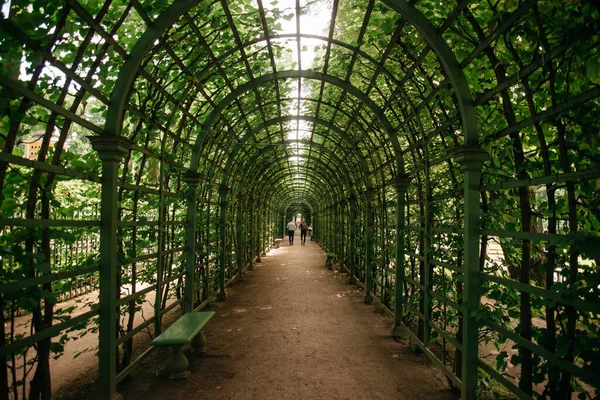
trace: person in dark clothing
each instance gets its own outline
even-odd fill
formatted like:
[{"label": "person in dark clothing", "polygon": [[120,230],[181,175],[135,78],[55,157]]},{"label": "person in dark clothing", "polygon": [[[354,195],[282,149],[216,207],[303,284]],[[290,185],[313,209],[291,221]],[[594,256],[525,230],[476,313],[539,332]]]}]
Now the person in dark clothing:
[{"label": "person in dark clothing", "polygon": [[301,237],[301,245],[305,245],[306,238],[308,230],[308,226],[305,221],[303,221],[300,226],[301,234],[300,239]]}]

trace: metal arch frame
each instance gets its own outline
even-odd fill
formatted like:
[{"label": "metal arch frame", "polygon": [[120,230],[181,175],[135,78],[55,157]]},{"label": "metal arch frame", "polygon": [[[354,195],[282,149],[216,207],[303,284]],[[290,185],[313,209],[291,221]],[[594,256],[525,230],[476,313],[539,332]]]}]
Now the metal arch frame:
[{"label": "metal arch frame", "polygon": [[465,145],[479,147],[479,135],[475,110],[472,95],[465,76],[454,54],[445,40],[438,34],[435,28],[427,19],[424,15],[407,1],[403,0],[380,0],[385,4],[400,14],[412,25],[418,30],[432,48],[449,78],[458,102],[458,107],[461,114],[465,140]]},{"label": "metal arch frame", "polygon": [[[353,137],[345,134],[343,130],[327,121],[323,120],[319,121],[313,117],[307,116],[280,116],[260,125],[253,130],[252,134],[260,132],[260,128],[264,129],[281,121],[305,120],[317,124],[322,124],[322,125],[332,129],[338,134],[341,141],[345,140],[349,142],[350,146],[355,147],[359,146],[353,141]],[[363,174],[366,170],[366,178],[370,180],[371,178],[371,172],[364,156],[361,152],[350,152],[348,156],[354,156],[361,165],[363,169]],[[249,139],[248,135],[247,133],[241,141],[234,145],[234,151],[237,153],[230,153],[229,157],[232,160],[228,162],[227,173],[231,173],[231,166],[234,162],[238,152],[241,151],[241,145]],[[303,139],[297,142],[305,144],[309,146],[321,146],[323,145]],[[339,144],[336,138],[333,143]]]},{"label": "metal arch frame", "polygon": [[[355,48],[337,40],[333,39],[330,40],[322,36],[301,34],[299,37],[314,38],[333,43],[345,48],[362,56],[375,66],[377,70],[380,70],[394,82],[399,91],[403,93],[406,100],[410,105],[410,108],[414,110],[414,105],[402,88],[399,82],[394,75],[383,67],[375,60],[357,48]],[[233,49],[226,52],[227,56],[223,55],[217,59],[220,61],[233,54],[237,51],[241,51],[249,45],[257,42],[254,40],[240,45]],[[296,38],[297,35],[286,34],[284,35],[269,36],[268,39],[287,38],[287,37]],[[208,69],[205,69],[199,74],[202,75]],[[418,113],[415,113],[415,117],[420,118]],[[270,104],[268,103],[263,103],[262,105]]]},{"label": "metal arch frame", "polygon": [[[286,179],[290,174],[282,169],[274,169],[273,172],[268,175],[266,179],[270,182],[276,179],[289,183]],[[311,178],[311,184],[317,185],[320,187],[325,187],[327,183],[316,178],[320,176],[311,171],[306,174]],[[307,191],[304,185],[301,189],[302,192],[305,192],[304,195],[310,197],[313,203],[319,203],[318,197],[312,195],[310,191]],[[238,188],[240,188],[243,183],[238,184]],[[253,178],[251,182],[255,182]]]},{"label": "metal arch frame", "polygon": [[[337,111],[338,113],[342,113],[349,120],[353,120],[363,133],[368,132],[359,121],[356,120],[349,114],[343,109],[336,109],[334,105],[325,101],[309,98],[302,97],[300,100],[308,102],[317,102],[324,106],[326,106]],[[266,102],[260,106],[267,106],[277,102],[277,100]],[[297,98],[283,98],[279,101],[295,100],[296,102]],[[261,107],[258,107],[248,112],[249,116]],[[364,158],[364,154],[360,153],[351,153],[354,154],[360,154]],[[329,122],[325,126],[329,127],[331,123]],[[281,116],[278,118],[285,118],[288,116]],[[328,139],[331,140],[332,136],[327,136]],[[342,130],[339,132],[343,132],[345,137],[346,133]],[[293,116],[294,118],[298,118],[298,116]],[[408,151],[405,148],[404,152]],[[314,118],[313,116],[308,118]],[[326,122],[328,121],[321,119]],[[319,134],[323,137],[324,135]]]},{"label": "metal arch frame", "polygon": [[[333,149],[323,144],[312,142],[307,139],[302,139],[298,140],[292,139],[287,139],[269,143],[268,146],[284,146],[296,144],[300,144],[308,146],[314,146],[322,149],[326,149],[330,151],[334,151]],[[234,164],[237,168],[246,164],[241,161],[233,164],[236,160],[232,158],[237,154],[233,154],[227,166],[227,170],[222,173],[223,182],[236,170],[232,168]],[[361,174],[364,176],[366,172],[360,168],[365,168],[364,159],[358,159],[363,162],[357,165],[353,163],[351,164],[357,166],[351,170],[360,172],[358,174],[353,174],[353,176]],[[236,144],[235,152],[239,152],[241,144]],[[275,124],[281,119],[279,118],[272,121]],[[256,155],[251,153],[245,153],[251,156]],[[262,143],[256,143],[259,148]],[[344,152],[343,156],[347,156],[346,152]],[[368,174],[371,171],[367,171]]]},{"label": "metal arch frame", "polygon": [[295,200],[293,201],[285,203],[283,203],[279,206],[284,210],[286,210],[290,207],[295,203],[301,204],[305,204],[310,211],[311,214],[311,216],[314,211],[314,208],[311,203],[305,200],[301,200],[299,201]]},{"label": "metal arch frame", "polygon": [[[282,169],[275,169],[273,173],[267,176],[263,175],[262,178],[267,182],[271,182],[275,180],[282,182],[284,178],[290,175],[289,171]],[[310,170],[305,173],[312,179],[311,183],[315,184],[319,184],[320,186],[329,187],[326,180],[316,179],[321,175],[317,175],[315,171]],[[326,169],[327,175],[330,175],[335,178],[336,177],[334,173],[332,173],[332,169]],[[276,165],[280,162],[277,160],[268,166]],[[347,182],[348,187],[351,187],[351,182]],[[340,187],[338,186],[333,186],[329,188],[333,188]],[[308,158],[310,156],[305,155],[304,158]],[[243,182],[239,182],[239,186],[243,184]],[[339,180],[343,182],[343,178]],[[264,169],[269,170],[270,168]]]},{"label": "metal arch frame", "polygon": [[147,28],[137,41],[125,62],[119,72],[118,77],[113,90],[111,94],[104,131],[106,136],[120,136],[122,128],[125,106],[129,98],[128,93],[130,93],[133,83],[137,79],[140,66],[143,59],[158,38],[184,14],[197,5],[206,0],[177,0],[161,13],[151,26]]},{"label": "metal arch frame", "polygon": [[[406,0],[381,0],[387,5],[401,15],[420,32],[432,48],[440,61],[442,67],[450,79],[451,84],[458,100],[466,144],[473,147],[478,145],[478,132],[473,100],[468,84],[454,54],[446,42],[437,33],[435,29],[419,10],[410,5]],[[111,94],[111,99],[104,131],[107,136],[120,136],[125,106],[129,92],[135,80],[143,58],[148,52],[155,41],[185,13],[203,0],[179,0],[168,7],[139,38],[119,73],[115,86]],[[403,173],[403,167],[400,162],[401,156],[398,152],[398,147],[393,138],[392,131],[388,131],[396,152],[398,172]],[[191,170],[197,169],[196,151],[192,154],[193,164]],[[250,82],[259,82],[261,77]],[[289,77],[304,77],[298,75]],[[359,50],[352,47],[353,51]]]},{"label": "metal arch frame", "polygon": [[[414,113],[415,107],[414,105],[403,89],[398,80],[392,73],[363,51],[338,40],[317,35],[303,34],[284,34],[282,35],[274,35],[251,40],[240,45],[226,52],[216,59],[220,62],[239,51],[241,51],[251,45],[264,41],[283,38],[289,38],[296,39],[297,37],[315,39],[321,40],[325,42],[335,44],[357,54],[367,60],[386,76],[391,79],[400,92],[402,92],[406,100],[409,104]],[[201,76],[209,70],[208,66],[200,72]],[[415,112],[414,114],[416,118],[420,118],[419,114]],[[263,105],[270,104],[268,103],[263,103]],[[314,99],[309,100],[316,101]]]},{"label": "metal arch frame", "polygon": [[[323,196],[320,198],[326,198],[325,203],[332,203],[334,199],[334,195],[330,192],[323,182],[317,181],[313,184],[320,189],[319,192],[323,192]],[[279,182],[274,186],[272,188],[272,192],[278,192],[285,189],[285,187],[278,175],[282,174],[282,171],[275,171],[271,178],[272,181]],[[290,203],[296,202],[300,199],[294,195],[290,194],[288,195],[285,191],[282,193],[285,193],[282,201],[287,201]],[[258,194],[262,195],[266,189],[263,187],[258,190]],[[313,198],[315,199],[310,199],[317,204],[319,204],[318,197]],[[313,215],[316,213],[313,207]]]},{"label": "metal arch frame", "polygon": [[[340,191],[329,187],[322,182],[315,182],[314,185],[319,190],[314,190],[313,193],[324,193],[318,197],[317,194],[312,195],[308,194],[302,194],[302,196],[298,196],[298,193],[291,193],[285,190],[290,189],[281,180],[283,174],[281,172],[277,172],[271,175],[271,181],[277,181],[271,186],[273,193],[285,193],[282,198],[282,202],[296,201],[303,198],[309,198],[311,202],[315,204],[318,208],[314,208],[313,212],[323,206],[317,202],[317,199],[329,199],[321,203],[324,204],[340,195]],[[262,188],[261,192],[267,190]]]},{"label": "metal arch frame", "polygon": [[[349,46],[332,38],[331,42],[339,45],[358,54],[364,55],[372,64],[376,66],[376,69],[381,71],[394,82],[398,91],[402,93],[405,100],[413,111],[416,118],[420,118],[420,115],[416,112],[414,112],[415,106],[396,78],[393,74],[384,68],[375,60],[356,48]],[[320,39],[324,41],[329,42],[327,38],[315,35],[302,35],[301,33],[300,37],[315,38]],[[303,100],[310,101],[317,101],[321,104],[324,104],[336,109],[336,107],[326,102],[322,102],[321,100],[303,98]],[[229,55],[235,54],[235,51],[245,48],[245,44],[242,45],[225,53]],[[285,37],[291,37],[296,38],[296,35],[286,35],[288,34],[270,37],[268,39],[273,39]],[[353,119],[347,113],[340,109],[336,110],[341,111],[351,119]],[[275,102],[267,102],[260,105],[265,106]],[[260,106],[250,111],[251,113],[260,108]],[[219,60],[222,60],[227,57],[220,57]],[[201,74],[208,70],[204,69]],[[255,43],[255,41],[251,41],[248,43]],[[296,100],[295,98],[288,100]],[[245,83],[252,82],[249,81]]]},{"label": "metal arch frame", "polygon": [[[348,182],[349,187],[353,187],[352,182],[348,179],[352,175],[338,156],[329,148],[323,147],[326,153],[332,157],[332,160],[336,162],[336,165],[339,165],[341,170],[346,174],[342,176],[341,181],[343,181],[345,177]],[[238,185],[242,184],[246,179],[247,175],[252,175],[249,173],[257,168],[253,168],[266,165],[258,163],[258,160],[266,153],[258,153],[250,161],[251,168],[245,169],[241,179],[238,183]],[[262,170],[268,170],[271,166],[276,165],[281,165],[280,162],[284,157],[280,157],[278,158],[271,159],[271,162]],[[303,155],[298,155],[299,158],[306,159],[315,159],[314,157],[305,154]],[[323,170],[326,171],[331,171],[331,167]],[[223,181],[224,186],[227,182]],[[283,141],[284,144],[287,141]],[[321,161],[318,158],[317,161]],[[336,175],[332,174],[334,176]]]},{"label": "metal arch frame", "polygon": [[[254,176],[254,173],[248,174],[252,171],[253,172],[252,168],[244,171],[242,178],[237,184],[238,192],[242,191],[248,175]],[[310,170],[306,174],[312,179],[311,183],[316,185],[320,187],[324,186],[325,184],[322,180],[316,179],[317,175],[315,175],[314,171]],[[276,178],[281,180],[281,177],[277,175],[288,174],[289,176],[289,172],[282,169],[279,169],[272,173],[266,180],[271,181]],[[264,169],[268,169],[272,166],[276,165],[280,165],[280,159],[277,159],[272,162]],[[316,204],[319,204],[318,197],[317,197],[312,201]],[[351,183],[349,181],[348,185],[351,187]],[[254,181],[253,177],[250,182]],[[252,165],[260,165],[256,163]],[[254,187],[251,184],[250,187]],[[327,172],[330,173],[330,171]]]},{"label": "metal arch frame", "polygon": [[402,153],[394,130],[381,109],[360,90],[351,84],[337,77],[317,72],[305,70],[297,71],[288,70],[271,73],[255,77],[255,79],[239,86],[222,99],[216,106],[207,118],[199,132],[194,145],[190,169],[194,172],[198,167],[200,150],[208,133],[212,130],[213,124],[217,121],[223,110],[240,96],[264,83],[276,80],[294,78],[299,78],[312,79],[326,82],[343,89],[358,99],[367,106],[378,120],[386,132],[394,150],[396,157],[396,163],[397,169],[400,173],[404,173],[404,164],[402,161]]},{"label": "metal arch frame", "polygon": [[[340,178],[337,180],[341,182],[345,181],[349,188],[353,187],[352,182],[347,179],[348,175],[342,175],[342,177],[337,177],[332,168],[327,168],[322,170],[333,178]],[[281,157],[268,164],[266,168],[263,169],[263,171],[267,171],[271,169],[272,166],[280,165]],[[308,176],[314,179],[314,180],[310,182],[321,182],[321,180],[315,179],[316,173],[312,170],[305,171]],[[273,175],[280,173],[285,177],[290,175],[290,172],[284,169],[277,169]],[[246,180],[246,175],[238,182],[238,187],[243,187]],[[300,157],[304,159],[310,159],[317,160],[316,157],[307,155],[301,155]],[[268,180],[269,182],[270,176],[263,175],[262,178]],[[251,183],[253,179],[249,181],[246,183]],[[349,191],[354,192],[351,188]],[[256,163],[252,165],[259,165]],[[251,168],[247,171],[250,172]]]},{"label": "metal arch frame", "polygon": [[[349,44],[336,39],[318,35],[301,33],[302,34],[291,33],[289,34],[281,34],[264,36],[247,41],[238,46],[227,51],[220,55],[216,60],[220,62],[233,55],[240,50],[264,41],[268,41],[280,39],[296,39],[299,37],[302,39],[314,39],[337,45],[345,49],[355,53],[359,56],[365,59],[377,69],[393,81],[399,87],[399,81],[393,74],[376,60],[358,47],[354,47]],[[208,66],[199,72],[201,76],[211,69]]]},{"label": "metal arch frame", "polygon": [[[231,171],[232,164],[245,143],[255,134],[273,125],[286,121],[306,121],[325,126],[333,130],[341,136],[342,140],[348,141],[351,146],[355,148],[356,144],[352,138],[344,133],[342,129],[324,120],[309,116],[280,116],[257,126],[252,132],[247,132],[241,140],[235,144],[233,150],[230,154],[225,167],[222,178],[222,182],[225,183]],[[371,172],[362,153],[360,152],[354,152],[357,154],[364,173],[365,186],[373,186],[371,178]],[[326,146],[310,141],[301,141],[287,140],[279,144],[288,144],[284,142],[297,143],[304,143],[323,148],[327,148]]]},{"label": "metal arch frame", "polygon": [[[323,145],[317,144],[314,145],[322,149],[325,153],[329,155],[330,159],[336,163],[336,165],[340,165],[342,170],[346,173],[348,177],[353,176],[347,168],[343,164],[341,159],[330,149]],[[261,157],[263,153],[259,153],[252,159],[248,161],[252,166],[257,165],[266,165],[264,164],[258,164],[257,160]],[[267,169],[276,164],[282,165],[280,163],[286,156],[273,159],[273,163],[267,164]],[[276,142],[275,145],[296,143],[298,143],[292,140],[287,140],[280,142]],[[298,155],[299,158],[315,159],[315,157],[306,157],[309,155]],[[227,185],[229,181],[223,180],[221,185]],[[353,184],[351,180],[348,180],[349,184]]]},{"label": "metal arch frame", "polygon": [[[316,182],[315,185],[320,189],[317,191],[324,194],[320,197],[325,199],[325,203],[332,203],[335,198],[337,193],[329,193],[331,192],[330,188],[326,186],[321,182]],[[276,173],[272,175],[272,180],[278,182],[272,186],[273,192],[279,192],[285,189],[286,187],[281,181],[279,175],[282,173]],[[301,199],[294,194],[285,194],[282,198],[282,202],[286,202],[290,203],[295,202]],[[313,213],[319,212],[317,211],[324,206],[319,206],[320,208],[313,207]],[[264,193],[262,192],[267,189],[259,189],[259,193]],[[316,204],[316,199],[319,198],[315,196],[313,200]],[[283,193],[288,193],[284,191]]]},{"label": "metal arch frame", "polygon": [[[470,271],[476,264],[479,212],[477,205],[479,197],[478,188],[480,165],[483,158],[479,153],[479,136],[472,96],[468,84],[457,60],[447,43],[439,36],[431,23],[414,7],[405,0],[382,0],[386,4],[400,14],[420,32],[436,54],[445,72],[448,76],[457,100],[462,122],[465,146],[453,155],[462,163],[465,177],[465,209],[469,212],[464,215],[465,225],[465,270]],[[179,0],[169,6],[138,39],[120,71],[110,98],[106,122],[104,128],[104,136],[121,136],[125,105],[129,98],[128,94],[138,74],[142,60],[156,40],[186,12],[202,0]],[[273,80],[283,78],[309,78],[326,80],[327,75],[306,71],[284,71],[258,77],[251,81],[250,87],[256,87],[269,77]],[[472,359],[466,358],[469,374],[463,374],[463,380],[471,380],[463,385],[463,398],[474,396],[477,380],[477,366]],[[390,137],[395,152],[398,175],[404,172],[404,167],[396,136],[388,122],[384,127]],[[200,150],[205,132],[204,128],[200,133],[192,153],[191,172],[198,168]],[[466,286],[474,288],[474,283],[479,281],[476,274],[468,284],[470,272],[464,278]],[[465,289],[466,303],[479,298],[468,294],[471,290]],[[471,327],[464,333],[471,336],[470,342],[476,341]],[[378,108],[371,109],[379,119],[386,116],[377,113]],[[114,185],[103,185],[103,190],[114,190]],[[467,319],[470,319],[469,310],[467,306]],[[338,85],[345,83],[338,79]],[[474,351],[469,350],[476,355],[477,346]],[[344,84],[350,88],[355,88],[351,85]],[[212,126],[206,123],[205,127]]]}]

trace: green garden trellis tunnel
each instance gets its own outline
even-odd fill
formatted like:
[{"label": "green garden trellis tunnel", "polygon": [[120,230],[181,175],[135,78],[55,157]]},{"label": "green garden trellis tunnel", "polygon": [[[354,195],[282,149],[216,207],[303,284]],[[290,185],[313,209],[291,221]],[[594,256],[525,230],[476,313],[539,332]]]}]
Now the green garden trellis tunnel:
[{"label": "green garden trellis tunnel", "polygon": [[[394,315],[393,335],[408,335],[460,390],[464,400],[498,392],[518,398],[594,398],[600,389],[600,281],[598,236],[600,215],[600,10],[597,2],[581,0],[409,1],[212,1],[189,0],[11,1],[2,2],[1,37],[0,185],[2,189],[0,245],[1,269],[0,398],[51,398],[52,360],[74,336],[99,335],[99,394],[102,399],[118,397],[117,385],[148,350],[133,349],[133,337],[148,328],[158,335],[163,315],[181,307],[188,313],[215,298],[226,299],[226,286],[284,234],[285,224],[299,213],[313,224],[316,238],[365,290],[365,302],[377,301]],[[60,306],[66,297],[98,289],[100,301],[81,306],[80,312]],[[512,358],[503,350],[493,359],[478,356],[483,344],[517,349]],[[141,303],[151,303],[155,315],[143,323],[133,323]],[[500,257],[490,257],[491,246],[499,248]],[[18,317],[27,321],[26,330],[18,326]]]}]

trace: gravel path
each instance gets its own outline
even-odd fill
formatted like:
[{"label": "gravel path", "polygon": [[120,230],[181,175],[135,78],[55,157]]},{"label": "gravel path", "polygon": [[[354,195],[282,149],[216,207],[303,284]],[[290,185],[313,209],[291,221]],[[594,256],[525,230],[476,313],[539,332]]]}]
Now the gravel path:
[{"label": "gravel path", "polygon": [[390,337],[391,317],[362,302],[363,290],[346,283],[347,276],[325,268],[323,251],[313,242],[289,246],[286,239],[279,249],[272,250],[254,270],[246,273],[243,281],[237,281],[230,287],[227,301],[212,303],[208,308],[217,313],[204,329],[209,344],[205,356],[187,352],[192,373],[186,380],[172,381],[166,379],[164,369],[170,356],[170,349],[156,350],[136,368],[131,379],[118,386],[125,399],[167,399],[171,398],[214,399],[447,399],[454,399],[441,372],[428,362],[424,355],[411,352],[408,343],[398,342]]}]

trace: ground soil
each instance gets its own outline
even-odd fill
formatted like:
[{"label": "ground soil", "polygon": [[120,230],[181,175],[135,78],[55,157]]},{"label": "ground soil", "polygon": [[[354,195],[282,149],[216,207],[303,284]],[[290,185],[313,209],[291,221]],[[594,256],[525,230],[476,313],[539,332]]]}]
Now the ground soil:
[{"label": "ground soil", "polygon": [[[127,399],[169,399],[173,398],[230,399],[455,399],[442,372],[429,362],[425,355],[412,352],[408,341],[397,341],[390,336],[392,320],[389,315],[363,302],[364,290],[347,283],[347,275],[326,268],[324,253],[314,241],[301,246],[297,237],[292,247],[283,241],[280,249],[274,249],[240,279],[229,287],[227,301],[210,303],[206,310],[216,310],[216,315],[203,330],[207,339],[207,350],[203,355],[186,348],[191,373],[186,380],[168,380],[165,370],[170,357],[170,349],[155,350],[135,368],[130,378],[120,384],[118,390]],[[92,380],[93,370],[88,370],[53,397],[64,399],[94,399],[96,393]]]}]

